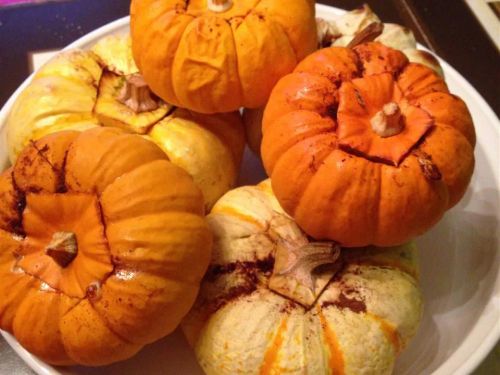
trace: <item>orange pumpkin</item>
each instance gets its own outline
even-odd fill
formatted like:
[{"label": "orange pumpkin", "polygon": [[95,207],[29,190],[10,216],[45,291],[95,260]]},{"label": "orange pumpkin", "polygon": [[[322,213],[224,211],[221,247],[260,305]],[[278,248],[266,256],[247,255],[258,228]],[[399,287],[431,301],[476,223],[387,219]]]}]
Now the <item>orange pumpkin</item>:
[{"label": "orange pumpkin", "polygon": [[297,0],[286,3],[280,0],[132,0],[131,5],[131,28],[134,59],[149,86],[156,94],[169,103],[203,113],[227,112],[236,110],[243,106],[253,108],[264,105],[275,83],[284,75],[292,71],[296,64],[308,54],[316,49],[317,40],[314,1],[308,0]]},{"label": "orange pumpkin", "polygon": [[266,170],[271,177],[273,189],[282,206],[308,234],[316,238],[337,240],[345,246],[364,246],[370,244],[385,246],[400,244],[426,231],[440,219],[445,211],[457,203],[463,195],[473,173],[475,136],[473,122],[466,106],[461,99],[450,94],[444,80],[432,70],[420,64],[410,63],[402,53],[378,43],[372,42],[359,45],[352,49],[337,47],[322,49],[305,58],[293,72],[280,80],[274,89],[264,113],[262,155]]},{"label": "orange pumpkin", "polygon": [[118,129],[97,128],[80,133],[72,131],[55,133],[32,143],[20,155],[15,165],[0,175],[0,328],[11,332],[25,348],[48,363],[59,365],[80,364],[94,366],[107,364],[131,357],[144,346],[172,332],[194,302],[200,281],[210,261],[211,235],[203,217],[203,201],[201,193],[188,174],[168,161],[164,152],[153,143],[137,135],[127,134]]}]

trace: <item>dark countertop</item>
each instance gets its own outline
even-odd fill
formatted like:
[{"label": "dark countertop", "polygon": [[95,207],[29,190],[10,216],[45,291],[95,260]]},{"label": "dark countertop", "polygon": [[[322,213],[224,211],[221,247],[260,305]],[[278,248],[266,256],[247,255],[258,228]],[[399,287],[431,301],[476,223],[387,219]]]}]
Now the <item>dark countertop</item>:
[{"label": "dark countertop", "polygon": [[[437,1],[433,0],[378,0],[374,1],[340,0],[326,0],[318,2],[350,10],[367,2],[384,22],[393,22],[405,25],[415,31],[418,40],[454,66],[483,96],[498,115],[500,111],[499,58],[498,51],[469,9],[462,0]],[[2,83],[0,87],[0,107],[5,102],[17,87],[28,75],[31,69],[28,57],[30,53],[61,48],[87,33],[113,20],[128,15],[129,0],[57,0],[42,3],[0,7],[0,79]],[[0,339],[0,374],[24,375],[33,373],[13,351],[1,337]],[[498,346],[474,374],[492,374],[499,370],[500,348]]]}]

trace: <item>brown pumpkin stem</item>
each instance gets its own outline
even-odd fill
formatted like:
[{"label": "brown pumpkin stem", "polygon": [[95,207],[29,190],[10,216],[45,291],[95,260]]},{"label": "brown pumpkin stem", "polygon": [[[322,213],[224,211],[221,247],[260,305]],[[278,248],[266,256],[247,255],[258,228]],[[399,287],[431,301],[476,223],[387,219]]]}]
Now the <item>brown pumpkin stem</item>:
[{"label": "brown pumpkin stem", "polygon": [[126,81],[119,93],[117,99],[120,102],[124,104],[129,108],[136,113],[148,112],[155,110],[159,107],[157,102],[154,98],[153,100],[152,93],[141,74],[133,74],[126,77]]},{"label": "brown pumpkin stem", "polygon": [[309,242],[304,233],[294,224],[292,220],[282,215],[277,215],[271,221],[269,234],[277,241],[274,269],[269,282],[269,288],[274,291],[297,302],[307,308],[312,306],[337,270],[331,267],[319,270],[319,266],[332,265],[336,263],[340,255],[340,247],[332,242]]},{"label": "brown pumpkin stem", "polygon": [[374,40],[382,34],[384,28],[384,24],[379,22],[373,22],[360,31],[351,41],[347,46],[348,48],[352,48],[360,44],[370,42]]},{"label": "brown pumpkin stem", "polygon": [[76,235],[72,232],[57,232],[53,234],[51,241],[45,250],[45,253],[53,259],[57,263],[63,268],[67,267],[74,259],[77,255],[78,251]]},{"label": "brown pumpkin stem", "polygon": [[231,8],[233,4],[233,0],[207,0],[207,6],[210,11],[217,12],[224,12]]},{"label": "brown pumpkin stem", "polygon": [[379,136],[384,138],[393,136],[399,134],[403,130],[404,126],[402,119],[401,111],[397,103],[393,102],[389,102],[383,106],[382,110],[376,113],[370,120],[372,129]]}]

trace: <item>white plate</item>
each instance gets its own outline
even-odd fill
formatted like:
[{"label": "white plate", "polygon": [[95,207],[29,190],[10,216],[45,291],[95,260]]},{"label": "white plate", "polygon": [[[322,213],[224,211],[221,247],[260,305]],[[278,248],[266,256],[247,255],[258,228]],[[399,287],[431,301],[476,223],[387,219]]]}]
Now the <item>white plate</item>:
[{"label": "white plate", "polygon": [[[500,336],[500,274],[499,270],[500,226],[499,222],[500,180],[500,122],[484,100],[470,84],[448,64],[441,60],[450,90],[464,99],[472,113],[477,132],[476,167],[472,182],[462,202],[448,213],[437,226],[417,241],[421,250],[422,265],[421,281],[425,302],[424,318],[417,336],[398,360],[395,373],[408,375],[423,374],[467,374],[474,370],[492,348]],[[7,341],[35,372],[42,374],[169,374],[195,375],[203,374],[181,333],[177,331],[172,335],[146,348],[130,360],[107,367],[94,369],[78,367],[63,369],[52,367],[38,360],[22,348],[13,337],[1,331]],[[88,48],[104,35],[128,32],[129,19],[127,17],[111,23],[79,39],[66,48]],[[255,183],[265,176],[259,161],[247,151],[240,180],[241,184]],[[6,117],[17,95],[29,82],[29,77],[12,96],[0,113],[0,129],[4,125]],[[4,129],[0,137],[0,170],[8,165]],[[317,15],[326,18],[339,14],[341,10],[317,4]]]}]

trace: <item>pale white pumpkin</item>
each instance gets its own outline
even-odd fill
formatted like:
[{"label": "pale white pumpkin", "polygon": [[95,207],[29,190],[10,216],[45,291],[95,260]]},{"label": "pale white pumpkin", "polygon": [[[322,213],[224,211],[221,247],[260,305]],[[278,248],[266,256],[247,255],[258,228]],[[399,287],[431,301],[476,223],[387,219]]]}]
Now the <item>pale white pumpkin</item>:
[{"label": "pale white pumpkin", "polygon": [[[364,29],[372,23],[380,23],[382,22],[366,3],[360,8],[347,12],[340,16],[330,21],[318,20],[318,24],[322,24],[323,35],[320,35],[320,38],[327,36],[331,46],[346,46]],[[417,49],[417,42],[412,31],[407,28],[397,24],[389,23],[383,23],[384,27],[381,35],[374,39],[374,40],[392,48],[400,50],[406,55],[411,62],[419,63],[425,65],[434,70],[442,76],[443,72],[438,60],[430,53],[423,50]],[[324,25],[327,21],[328,26]],[[330,35],[325,34],[330,32]]]},{"label": "pale white pumpkin", "polygon": [[374,248],[339,250],[334,244],[322,242],[314,245],[283,211],[272,193],[270,182],[267,180],[256,186],[241,187],[227,193],[217,202],[208,218],[215,240],[212,263],[202,285],[197,302],[182,324],[183,330],[194,349],[199,362],[208,375],[245,374],[391,374],[396,357],[415,334],[421,316],[422,302],[417,280],[418,274],[417,250],[414,244],[382,249]]}]

